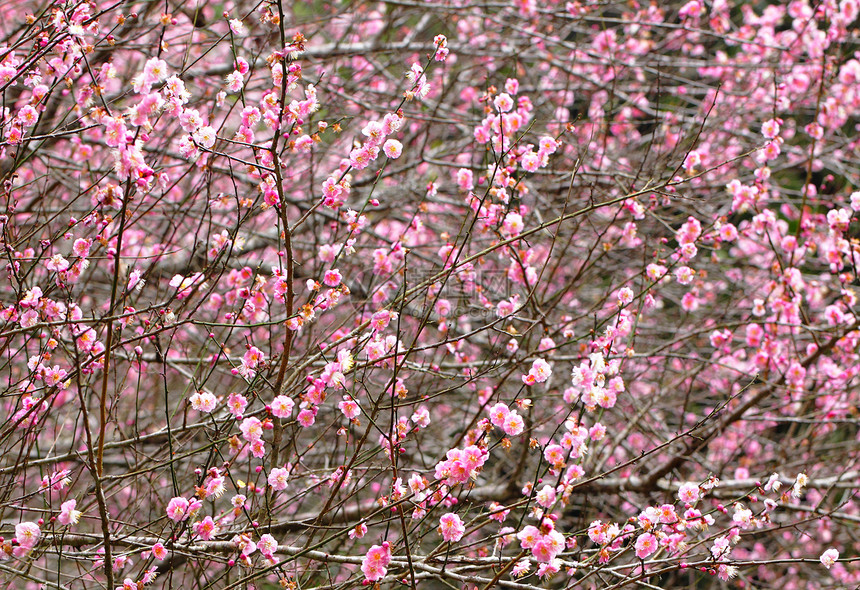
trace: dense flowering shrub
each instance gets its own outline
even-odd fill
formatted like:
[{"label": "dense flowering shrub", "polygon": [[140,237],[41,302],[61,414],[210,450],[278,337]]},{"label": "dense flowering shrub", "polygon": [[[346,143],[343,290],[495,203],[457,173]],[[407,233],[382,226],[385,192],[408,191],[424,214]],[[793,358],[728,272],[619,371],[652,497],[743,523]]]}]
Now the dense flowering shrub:
[{"label": "dense flowering shrub", "polygon": [[7,588],[353,588],[358,586],[456,588],[847,588],[859,585],[857,525],[860,484],[860,322],[858,318],[860,61],[856,0],[765,2],[411,1],[95,2],[0,3],[0,251],[4,260],[0,288],[0,582]]}]

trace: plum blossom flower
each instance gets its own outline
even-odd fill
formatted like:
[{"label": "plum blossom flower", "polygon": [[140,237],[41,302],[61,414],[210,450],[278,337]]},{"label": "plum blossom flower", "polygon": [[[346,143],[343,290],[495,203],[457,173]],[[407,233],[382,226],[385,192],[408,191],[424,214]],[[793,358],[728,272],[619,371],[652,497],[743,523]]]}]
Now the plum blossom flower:
[{"label": "plum blossom flower", "polygon": [[205,497],[221,498],[226,489],[224,483],[224,477],[220,475],[218,468],[213,468],[210,475],[205,484]]},{"label": "plum blossom flower", "polygon": [[633,291],[628,287],[624,287],[618,290],[617,297],[619,306],[623,306],[627,305],[632,302],[634,295]]},{"label": "plum blossom flower", "polygon": [[239,550],[242,557],[246,558],[257,550],[257,544],[246,533],[233,538],[233,541]]},{"label": "plum blossom flower", "polygon": [[395,159],[399,158],[402,153],[403,148],[402,143],[394,139],[388,139],[383,146],[383,152],[387,157],[391,159]]},{"label": "plum blossom flower", "polygon": [[635,551],[638,558],[643,559],[651,555],[657,550],[658,546],[656,537],[650,533],[645,533],[638,536],[635,542]]},{"label": "plum blossom flower", "polygon": [[40,491],[46,492],[49,488],[58,491],[65,489],[71,482],[70,472],[67,468],[62,470],[55,471],[49,475],[44,476],[41,482]]},{"label": "plum blossom flower", "polygon": [[66,270],[69,268],[70,264],[66,258],[59,254],[56,254],[44,262],[46,268],[51,271],[61,272]]},{"label": "plum blossom flower", "polygon": [[696,168],[702,163],[702,157],[700,153],[696,151],[691,151],[686,157],[683,166],[685,170],[689,173],[695,173]]},{"label": "plum blossom flower", "polygon": [[733,522],[742,528],[747,529],[751,527],[753,523],[753,512],[738,502],[735,506],[735,511],[732,518]]},{"label": "plum blossom flower", "polygon": [[674,272],[676,279],[680,284],[684,285],[688,285],[692,283],[695,277],[695,272],[690,267],[686,266],[679,266]]},{"label": "plum blossom flower", "polygon": [[538,576],[542,578],[547,579],[551,577],[555,574],[559,572],[562,566],[562,561],[558,559],[554,559],[549,562],[540,564],[537,571]]},{"label": "plum blossom flower", "polygon": [[287,396],[283,395],[280,395],[275,397],[270,405],[273,416],[280,418],[288,418],[292,413],[295,404],[293,400]]},{"label": "plum blossom flower", "polygon": [[516,237],[521,233],[524,227],[522,216],[516,212],[509,212],[504,219],[502,226],[502,230],[503,234],[509,237]]},{"label": "plum blossom flower", "polygon": [[243,36],[247,33],[247,29],[244,23],[239,19],[234,18],[229,21],[230,28],[234,35]]},{"label": "plum blossom flower", "polygon": [[761,132],[764,137],[768,139],[772,139],[776,138],[779,134],[780,130],[780,119],[769,119],[762,124]]},{"label": "plum blossom flower", "polygon": [[474,445],[461,449],[450,449],[446,454],[446,460],[440,461],[435,468],[435,478],[444,480],[445,484],[450,486],[459,483],[464,483],[470,479],[477,476],[477,472],[487,460],[488,452]]},{"label": "plum blossom flower", "polygon": [[316,408],[305,408],[300,411],[297,417],[297,421],[298,421],[300,425],[306,428],[311,426],[314,424],[316,415]]},{"label": "plum blossom flower", "polygon": [[214,535],[216,535],[218,531],[218,527],[212,518],[213,517],[207,515],[203,520],[194,524],[194,531],[202,540],[207,541],[212,539]]},{"label": "plum blossom flower", "polygon": [[343,399],[338,405],[338,407],[347,419],[352,420],[356,418],[360,415],[360,406],[354,399],[347,395]]},{"label": "plum blossom flower", "polygon": [[764,487],[765,491],[771,491],[778,492],[782,485],[779,474],[773,473],[769,478],[767,482]]},{"label": "plum blossom flower", "polygon": [[260,540],[257,544],[257,547],[263,556],[270,559],[274,556],[274,554],[278,547],[278,544],[275,538],[270,534],[267,533],[260,536]]},{"label": "plum blossom flower", "polygon": [[362,561],[361,569],[368,581],[374,582],[384,577],[387,572],[387,567],[391,560],[391,554],[389,542],[385,542],[381,545],[374,545],[370,548]]},{"label": "plum blossom flower", "polygon": [[828,548],[820,557],[820,561],[825,568],[829,569],[838,560],[839,554],[838,550],[832,548]]},{"label": "plum blossom flower", "polygon": [[254,417],[250,417],[244,419],[240,425],[240,430],[246,440],[250,442],[262,438],[263,430],[262,422],[258,419]]},{"label": "plum blossom flower", "polygon": [[241,419],[243,413],[248,403],[247,399],[240,394],[234,392],[228,396],[227,407],[231,414],[238,419]]},{"label": "plum blossom flower", "polygon": [[494,98],[494,105],[499,112],[504,113],[509,111],[514,107],[514,102],[510,95],[506,93],[501,93]]},{"label": "plum blossom flower", "polygon": [[215,130],[210,126],[204,126],[194,132],[193,135],[194,140],[204,148],[209,149],[213,147],[217,138]]},{"label": "plum blossom flower", "polygon": [[234,71],[226,76],[225,81],[227,88],[231,93],[235,93],[240,91],[244,84],[244,80],[242,74],[238,71]]},{"label": "plum blossom flower", "polygon": [[412,415],[410,419],[417,427],[422,428],[426,428],[431,422],[430,414],[428,408],[425,406],[419,406],[416,410]]},{"label": "plum blossom flower", "polygon": [[26,128],[31,127],[36,124],[39,116],[38,111],[31,105],[24,105],[19,111],[17,117],[18,121]]},{"label": "plum blossom flower", "polygon": [[792,496],[798,498],[802,495],[804,487],[808,484],[809,480],[807,475],[803,473],[798,473],[794,484],[792,490]]},{"label": "plum blossom flower", "polygon": [[189,512],[190,502],[186,499],[182,497],[174,497],[169,502],[166,511],[168,518],[176,522],[180,522],[186,520],[189,516]]},{"label": "plum blossom flower", "polygon": [[543,359],[539,358],[534,361],[528,374],[522,377],[522,381],[527,385],[533,385],[536,383],[541,383],[546,382],[553,372],[549,364]]},{"label": "plum blossom flower", "polygon": [[199,286],[202,288],[206,285],[203,282],[203,275],[200,273],[196,273],[188,278],[178,274],[173,277],[169,283],[171,287],[178,289],[177,298],[183,299],[189,296],[195,286]]},{"label": "plum blossom flower", "polygon": [[539,563],[551,563],[556,557],[565,548],[565,540],[563,535],[559,531],[554,529],[553,524],[551,520],[544,520],[540,529],[530,525],[523,528],[517,536],[523,549],[531,549],[532,554]]},{"label": "plum blossom flower", "polygon": [[[473,173],[471,170],[464,168],[460,168],[456,173],[456,182],[460,191],[470,191],[474,186]],[[858,198],[860,198],[860,192],[858,192]]]},{"label": "plum blossom flower", "polygon": [[533,547],[540,537],[540,531],[534,525],[526,525],[517,535],[517,537],[520,542],[522,548],[529,549]]},{"label": "plum blossom flower", "polygon": [[529,151],[521,157],[520,163],[523,169],[528,172],[534,172],[538,170],[541,164],[541,159],[539,155],[533,151]]},{"label": "plum blossom flower", "polygon": [[231,498],[231,503],[235,510],[240,511],[246,504],[246,500],[247,500],[246,496],[241,494],[237,494]]},{"label": "plum blossom flower", "polygon": [[40,527],[36,523],[30,522],[24,522],[16,525],[15,528],[15,538],[19,545],[21,547],[29,551],[38,543],[41,533]]},{"label": "plum blossom flower", "polygon": [[434,57],[435,60],[441,62],[445,61],[449,53],[449,50],[447,46],[447,36],[439,34],[434,37],[434,44],[437,48]]},{"label": "plum blossom flower", "polygon": [[553,487],[547,484],[542,487],[536,495],[536,502],[544,508],[550,508],[555,501],[557,496],[556,491]]},{"label": "plum blossom flower", "polygon": [[686,503],[693,503],[699,499],[699,488],[697,484],[690,482],[686,482],[679,487],[678,496],[679,500]]},{"label": "plum blossom flower", "polygon": [[81,511],[76,510],[76,500],[72,499],[61,504],[61,511],[57,518],[58,522],[62,525],[68,526],[69,525],[77,524],[82,514]]},{"label": "plum blossom flower", "polygon": [[133,269],[129,274],[127,286],[128,291],[134,290],[139,291],[142,289],[146,282],[142,277],[143,271],[139,269]]},{"label": "plum blossom flower", "polygon": [[167,558],[168,552],[164,544],[160,542],[156,542],[153,546],[151,550],[153,555],[156,559],[163,560]]},{"label": "plum blossom flower", "polygon": [[217,405],[217,399],[215,395],[210,392],[196,392],[189,399],[191,405],[194,410],[206,413],[211,413]]},{"label": "plum blossom flower", "polygon": [[501,403],[497,403],[488,410],[490,416],[490,420],[493,425],[497,427],[502,428],[507,418],[511,411],[506,404]]},{"label": "plum blossom flower", "polygon": [[682,20],[698,18],[704,11],[704,4],[699,0],[691,0],[683,5],[679,11],[679,16]]},{"label": "plum blossom flower", "polygon": [[504,420],[502,428],[508,436],[517,436],[523,432],[525,424],[524,425],[524,420],[520,414],[515,411],[511,411]]},{"label": "plum blossom flower", "polygon": [[730,549],[730,541],[728,536],[724,535],[717,538],[714,542],[710,550],[712,554],[715,559],[720,559],[724,557],[729,553]]},{"label": "plum blossom flower", "polygon": [[563,447],[557,444],[552,444],[547,446],[544,452],[544,457],[552,466],[564,466],[565,457]]},{"label": "plum blossom flower", "polygon": [[270,471],[268,478],[269,485],[275,490],[281,491],[288,487],[289,471],[286,467],[281,468],[275,468]]},{"label": "plum blossom flower", "polygon": [[133,83],[134,91],[139,94],[145,94],[149,92],[153,84],[160,82],[167,78],[169,74],[167,63],[163,60],[156,57],[153,57],[146,62],[143,72],[134,78]]},{"label": "plum blossom flower", "polygon": [[521,577],[528,573],[530,569],[531,565],[528,558],[523,558],[517,562],[511,572],[512,577],[517,578]]},{"label": "plum blossom flower", "polygon": [[444,540],[450,542],[459,542],[465,533],[465,526],[459,516],[453,513],[447,513],[440,518],[440,525],[438,529]]},{"label": "plum blossom flower", "polygon": [[723,581],[727,581],[731,579],[736,576],[738,572],[738,567],[722,563],[717,566],[717,572],[719,579]]},{"label": "plum blossom flower", "polygon": [[335,269],[330,269],[332,270],[328,270],[324,273],[323,282],[324,284],[330,287],[335,287],[340,284],[342,280],[342,276],[339,270]]},{"label": "plum blossom flower", "polygon": [[91,246],[91,242],[89,240],[81,238],[77,238],[74,243],[72,250],[75,255],[82,258],[86,258],[89,254]]}]

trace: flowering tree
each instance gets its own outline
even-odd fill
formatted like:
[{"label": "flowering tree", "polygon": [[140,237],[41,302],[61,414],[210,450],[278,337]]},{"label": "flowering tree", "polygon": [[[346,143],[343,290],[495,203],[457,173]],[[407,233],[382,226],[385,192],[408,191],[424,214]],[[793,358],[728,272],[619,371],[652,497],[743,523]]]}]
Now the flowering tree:
[{"label": "flowering tree", "polygon": [[359,586],[489,589],[730,587],[843,588],[860,584],[857,530],[860,483],[860,319],[857,314],[860,77],[855,0],[780,3],[712,2],[380,2],[195,2],[105,1],[0,4],[0,243],[5,264],[0,289],[0,370],[4,419],[0,429],[0,579],[7,588],[351,588]]}]

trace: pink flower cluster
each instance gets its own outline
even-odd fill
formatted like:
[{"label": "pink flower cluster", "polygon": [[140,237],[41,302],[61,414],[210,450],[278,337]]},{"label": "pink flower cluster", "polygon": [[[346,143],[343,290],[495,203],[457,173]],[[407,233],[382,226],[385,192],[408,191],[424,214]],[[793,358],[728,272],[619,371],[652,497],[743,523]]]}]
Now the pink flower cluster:
[{"label": "pink flower cluster", "polygon": [[523,549],[530,549],[532,554],[537,561],[543,563],[548,563],[555,559],[557,555],[563,551],[565,547],[565,540],[564,535],[557,530],[552,519],[545,519],[539,528],[532,525],[527,525],[516,535]]},{"label": "pink flower cluster", "polygon": [[446,485],[451,486],[466,482],[477,477],[477,473],[484,464],[489,456],[488,451],[473,445],[462,449],[450,449],[446,454],[446,459],[438,463],[435,468],[435,477],[440,480]]},{"label": "pink flower cluster", "polygon": [[454,513],[447,513],[440,518],[440,524],[438,529],[444,540],[450,542],[458,542],[463,536],[466,529],[464,524],[458,515]]},{"label": "pink flower cluster", "polygon": [[[617,401],[617,395],[626,390],[622,377],[617,375],[619,362],[616,358],[607,364],[602,352],[594,352],[589,357],[589,361],[584,361],[572,370],[572,389],[565,392],[565,400],[572,404],[576,399],[576,392],[589,411],[593,411],[597,407],[608,409],[614,407]],[[618,314],[624,314],[627,310],[621,310]]]},{"label": "pink flower cluster", "polygon": [[524,421],[522,417],[516,410],[512,410],[505,404],[501,403],[497,403],[488,410],[492,425],[502,429],[508,436],[517,436],[523,432],[524,426]]},{"label": "pink flower cluster", "polygon": [[387,541],[380,545],[373,545],[368,551],[362,561],[361,569],[366,578],[369,582],[375,582],[383,578],[387,572],[387,567],[391,560],[391,554],[390,545]]},{"label": "pink flower cluster", "polygon": [[232,374],[240,376],[245,379],[250,381],[255,377],[259,368],[265,364],[265,355],[258,347],[251,346],[245,353],[239,366],[231,370]]},{"label": "pink flower cluster", "polygon": [[548,362],[543,359],[539,358],[534,361],[528,374],[523,376],[522,379],[523,383],[530,386],[539,383],[543,383],[547,381],[552,374],[552,370]]},{"label": "pink flower cluster", "polygon": [[183,497],[174,497],[169,502],[166,509],[167,517],[171,520],[178,523],[186,520],[202,507],[202,502],[195,498],[190,501]]}]

